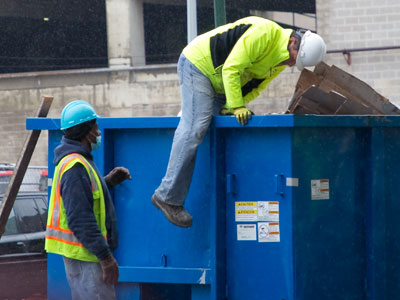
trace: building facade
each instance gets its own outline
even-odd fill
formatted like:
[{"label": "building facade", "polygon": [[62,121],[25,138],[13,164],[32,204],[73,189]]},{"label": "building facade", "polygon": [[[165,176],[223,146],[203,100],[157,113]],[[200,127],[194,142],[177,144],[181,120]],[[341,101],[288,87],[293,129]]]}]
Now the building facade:
[{"label": "building facade", "polygon": [[[56,64],[48,64],[50,54],[36,61],[19,72],[15,65],[3,65],[11,70],[0,75],[0,134],[3,139],[0,154],[0,162],[16,163],[26,135],[25,118],[33,116],[39,105],[42,94],[54,95],[54,101],[48,117],[58,117],[65,104],[74,99],[84,99],[92,103],[99,114],[104,117],[173,116],[180,111],[180,94],[175,61],[186,42],[186,2],[182,0],[169,1],[155,0],[97,0],[99,8],[86,7],[87,14],[78,14],[76,10],[63,7],[58,9],[69,11],[70,18],[67,25],[58,25],[61,29],[70,24],[78,24],[82,27],[87,26],[82,32],[84,47],[75,40],[72,44],[80,51],[72,63],[67,64],[73,49],[61,45],[62,37],[54,39],[37,38],[42,43],[58,43],[53,52],[62,51],[67,54]],[[265,1],[226,1],[227,21],[251,14],[267,17],[289,27],[305,27],[318,32],[325,40],[329,51],[324,62],[333,64],[366,82],[396,105],[400,107],[400,2],[396,0],[353,0],[279,1],[283,7],[265,7]],[[294,68],[287,68],[250,106],[256,114],[279,113],[285,110],[290,100],[300,73]],[[214,27],[212,1],[197,0],[197,28],[198,34]],[[46,133],[42,134],[31,164],[42,165],[47,163],[47,142]],[[57,6],[49,14],[36,12],[35,19],[48,22],[57,17]],[[7,7],[3,14],[24,19],[24,15],[18,15],[17,10]],[[86,20],[91,11],[101,17],[103,21],[94,18]],[[91,34],[90,26],[97,27],[95,36]],[[48,2],[37,0],[21,2],[34,3]],[[31,50],[18,54],[28,57]],[[67,30],[56,29],[68,37]],[[90,50],[93,43],[103,45]],[[73,37],[80,34],[80,30],[74,30]],[[35,63],[40,70],[34,70]],[[10,57],[11,52],[4,56]]]}]

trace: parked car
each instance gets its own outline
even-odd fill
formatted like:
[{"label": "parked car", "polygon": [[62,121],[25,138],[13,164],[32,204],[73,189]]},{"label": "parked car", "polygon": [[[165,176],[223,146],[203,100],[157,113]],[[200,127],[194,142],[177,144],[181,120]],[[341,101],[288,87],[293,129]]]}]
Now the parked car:
[{"label": "parked car", "polygon": [[15,164],[5,163],[0,163],[0,171],[4,171],[13,170],[15,168]]},{"label": "parked car", "polygon": [[47,289],[47,263],[46,254],[44,250],[44,245],[47,211],[47,200],[48,196],[46,192],[20,192],[17,197],[5,228],[5,232],[0,240],[0,299],[25,299],[35,297],[34,299],[46,299]]}]

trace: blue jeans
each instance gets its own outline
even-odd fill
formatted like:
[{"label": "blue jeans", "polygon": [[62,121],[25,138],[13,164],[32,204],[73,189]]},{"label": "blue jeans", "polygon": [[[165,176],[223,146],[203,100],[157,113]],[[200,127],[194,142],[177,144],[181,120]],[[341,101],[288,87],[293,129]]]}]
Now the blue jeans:
[{"label": "blue jeans", "polygon": [[87,262],[63,257],[67,279],[70,287],[73,300],[86,300],[90,299],[103,300],[115,300],[116,297],[114,285],[105,284],[102,280],[102,270],[100,264],[95,262]]},{"label": "blue jeans", "polygon": [[219,96],[215,93],[210,80],[181,53],[178,63],[178,72],[182,98],[181,107],[182,115],[174,136],[168,165],[166,173],[155,193],[160,200],[173,205],[183,205],[191,183],[196,157],[198,147],[201,143],[209,127],[213,115],[217,115],[222,107],[225,103],[225,97]]}]

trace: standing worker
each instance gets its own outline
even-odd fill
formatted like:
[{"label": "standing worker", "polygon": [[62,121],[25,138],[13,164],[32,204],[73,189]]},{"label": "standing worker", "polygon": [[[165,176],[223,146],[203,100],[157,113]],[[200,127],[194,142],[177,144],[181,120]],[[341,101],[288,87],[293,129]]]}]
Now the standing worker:
[{"label": "standing worker", "polygon": [[73,300],[102,299],[116,299],[114,285],[118,280],[118,265],[111,252],[118,244],[118,236],[115,209],[108,189],[119,184],[126,179],[131,179],[129,172],[126,168],[116,167],[109,174],[103,178],[93,160],[91,152],[99,147],[101,143],[101,137],[96,120],[98,117],[91,105],[83,100],[76,100],[65,106],[61,115],[61,129],[64,133],[61,143],[54,151],[54,159],[55,169],[49,205],[45,246],[46,251],[62,255],[64,261],[65,269]]},{"label": "standing worker", "polygon": [[161,210],[169,221],[178,226],[189,228],[192,224],[192,217],[183,207],[184,203],[192,178],[197,150],[209,126],[213,115],[221,114],[226,115],[230,114],[235,115],[240,124],[245,125],[252,114],[245,106],[260,94],[274,78],[288,66],[297,66],[300,71],[305,67],[316,65],[322,61],[326,52],[326,46],[322,38],[318,35],[309,31],[300,30],[284,29],[272,21],[258,17],[247,17],[230,24],[226,24],[199,36],[186,46],[181,55],[178,62],[178,69],[182,98],[182,113],[180,122],[175,132],[167,170],[164,178],[152,197],[152,203]]}]

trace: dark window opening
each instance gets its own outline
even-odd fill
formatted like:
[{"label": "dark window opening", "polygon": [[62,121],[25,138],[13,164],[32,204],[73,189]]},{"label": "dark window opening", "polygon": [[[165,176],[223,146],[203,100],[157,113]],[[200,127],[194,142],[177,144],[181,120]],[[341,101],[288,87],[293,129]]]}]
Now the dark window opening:
[{"label": "dark window opening", "polygon": [[108,66],[107,49],[105,0],[81,1],[74,0],[70,1],[57,0],[51,1],[32,1],[24,0],[18,1],[18,5],[14,5],[13,1],[7,0],[0,3],[0,73],[25,72],[70,69],[104,67]]},{"label": "dark window opening", "polygon": [[172,5],[148,4],[144,3],[143,7],[144,17],[145,41],[146,64],[176,63],[181,51],[186,44],[187,37],[186,24],[186,6]]},{"label": "dark window opening", "polygon": [[[176,2],[170,5],[150,3],[145,2],[143,6],[144,12],[145,45],[146,53],[146,64],[176,63],[181,52],[187,43],[187,29],[186,2]],[[269,11],[276,11],[306,14],[315,14],[315,0],[305,0],[300,2],[291,0],[274,1],[256,0],[226,0],[226,17],[228,23],[250,15],[250,10]],[[197,1],[197,30],[199,35],[214,28],[214,13],[213,2],[209,1],[206,5],[203,1]],[[286,28],[296,28],[292,25],[280,24]]]},{"label": "dark window opening", "polygon": [[19,233],[18,231],[16,219],[13,209],[10,212],[10,214],[7,222],[6,225],[4,234],[5,236],[10,235],[15,235]]}]

